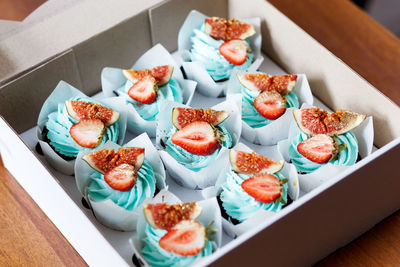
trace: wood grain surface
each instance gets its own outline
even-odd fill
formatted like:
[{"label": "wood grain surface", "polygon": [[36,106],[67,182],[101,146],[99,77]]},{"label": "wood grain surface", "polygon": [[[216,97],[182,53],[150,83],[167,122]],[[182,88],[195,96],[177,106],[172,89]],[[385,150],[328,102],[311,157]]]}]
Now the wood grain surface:
[{"label": "wood grain surface", "polygon": [[[393,35],[347,0],[332,0],[328,1],[314,0],[270,0],[276,7],[347,64],[396,103],[400,105],[400,41]],[[84,266],[85,262],[23,189],[5,169],[0,160],[0,266]],[[320,262],[319,266],[400,266],[400,210],[364,235]],[[18,20],[25,16],[29,5],[36,4],[41,1],[17,0],[0,0],[0,16]],[[9,4],[7,9],[5,2]]]},{"label": "wood grain surface", "polygon": [[42,4],[48,0],[0,0],[0,19],[8,20],[21,21],[27,17],[30,13],[37,8]]},{"label": "wood grain surface", "polygon": [[4,167],[0,156],[0,266],[86,266],[86,264],[80,256],[63,236],[32,199]]},{"label": "wood grain surface", "polygon": [[398,105],[400,105],[400,40],[368,15],[348,0],[331,0],[327,1],[315,0],[269,0],[273,5],[348,65],[379,90],[391,99]]}]

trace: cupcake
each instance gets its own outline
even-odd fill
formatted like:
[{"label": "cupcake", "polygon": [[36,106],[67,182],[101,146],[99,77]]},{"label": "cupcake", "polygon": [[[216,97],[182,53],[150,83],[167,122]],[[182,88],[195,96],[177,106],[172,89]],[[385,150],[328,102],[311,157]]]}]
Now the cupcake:
[{"label": "cupcake", "polygon": [[165,48],[161,44],[157,44],[138,59],[131,69],[104,68],[101,75],[103,92],[107,96],[119,95],[126,102],[129,115],[128,120],[128,129],[137,134],[144,132],[148,133],[150,137],[154,137],[156,130],[156,120],[163,102],[167,100],[186,104],[190,104],[196,86],[196,82],[184,79],[179,67]]},{"label": "cupcake", "polygon": [[240,134],[240,112],[236,105],[231,101],[227,101],[208,109],[196,109],[173,102],[169,102],[163,107],[161,115],[158,122],[156,142],[161,149],[160,155],[168,171],[175,180],[183,186],[194,189],[199,188],[203,188],[214,184],[218,174],[215,170],[220,163],[227,154],[227,149],[235,145],[239,138]]},{"label": "cupcake", "polygon": [[290,164],[284,164],[283,160],[277,162],[267,157],[257,154],[244,145],[240,143],[235,148],[230,150],[229,162],[225,163],[224,169],[219,175],[216,186],[203,190],[203,196],[207,198],[217,196],[220,205],[223,218],[223,225],[229,235],[233,237],[239,235],[271,217],[288,204],[298,199],[299,193],[299,188],[296,168]]},{"label": "cupcake", "polygon": [[260,18],[248,19],[242,21],[234,18],[227,20],[223,18],[213,17],[208,17],[193,9],[189,14],[179,32],[178,37],[178,49],[184,62],[182,65],[188,77],[198,82],[198,88],[199,92],[206,96],[217,97],[226,93],[226,82],[230,77],[234,70],[257,69],[261,64],[263,59],[260,52],[261,43],[260,26]]},{"label": "cupcake", "polygon": [[187,266],[201,262],[201,259],[210,255],[217,250],[220,245],[222,232],[221,226],[220,211],[215,198],[196,202],[183,203],[171,193],[163,189],[155,198],[147,201],[143,206],[143,212],[138,221],[137,228],[137,235],[131,239],[134,246],[135,255],[142,261],[145,266]]},{"label": "cupcake", "polygon": [[235,72],[229,81],[228,86],[227,96],[240,93],[242,96],[242,136],[247,140],[255,144],[270,145],[274,145],[279,141],[287,138],[288,134],[288,129],[293,118],[292,113],[293,108],[298,108],[304,103],[311,105],[313,102],[313,97],[305,74],[293,75],[286,75],[272,76],[264,73],[248,72]]},{"label": "cupcake", "polygon": [[131,231],[135,230],[137,219],[140,212],[140,208],[146,198],[150,198],[154,196],[155,192],[165,187],[165,171],[157,152],[146,133],[144,133],[132,140],[123,147],[120,147],[114,143],[109,142],[94,152],[83,151],[79,153],[75,167],[75,176],[77,185],[79,191],[89,204],[92,209],[96,219],[106,226],[116,230],[125,231]]},{"label": "cupcake", "polygon": [[103,145],[108,141],[123,144],[126,128],[126,114],[123,103],[117,98],[107,98],[100,101],[88,97],[78,90],[61,80],[52,93],[46,100],[42,107],[38,120],[38,140],[47,161],[57,170],[68,175],[72,175],[76,157],[80,151],[92,151]]},{"label": "cupcake", "polygon": [[288,139],[278,143],[278,148],[285,160],[295,165],[299,173],[300,184],[305,191],[311,190],[333,175],[341,171],[348,166],[354,165],[360,157],[362,158],[371,153],[373,141],[373,135],[372,118],[361,114],[346,110],[341,110],[328,114],[328,112],[317,107],[308,107],[310,108],[295,109],[293,113],[295,120],[290,127]]}]

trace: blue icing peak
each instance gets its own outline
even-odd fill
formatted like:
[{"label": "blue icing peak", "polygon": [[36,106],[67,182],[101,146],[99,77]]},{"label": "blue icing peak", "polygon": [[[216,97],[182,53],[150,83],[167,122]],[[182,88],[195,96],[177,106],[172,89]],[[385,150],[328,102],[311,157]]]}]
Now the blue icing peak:
[{"label": "blue icing peak", "polygon": [[[242,97],[242,120],[248,124],[251,128],[257,128],[265,126],[274,121],[270,120],[264,117],[255,109],[254,105],[254,101],[256,97],[260,94],[260,91],[252,90],[248,89],[241,85]],[[286,108],[294,107],[295,108],[299,108],[299,102],[297,97],[293,91],[286,96]]]},{"label": "blue icing peak", "polygon": [[[85,150],[91,151],[95,149],[91,149],[80,146],[74,141],[69,132],[72,125],[78,122],[69,116],[64,103],[59,103],[57,111],[49,114],[48,116],[48,120],[46,123],[46,127],[48,130],[47,136],[49,139],[51,144],[57,152],[69,157],[76,157],[79,152]],[[118,121],[112,125],[106,128],[100,146],[104,144],[109,140],[116,143],[118,141],[119,133],[119,126]],[[84,98],[76,97],[68,100],[73,100],[84,101],[94,103],[98,103],[90,98]]]},{"label": "blue icing peak", "polygon": [[137,179],[133,187],[128,191],[122,191],[116,190],[112,188],[106,183],[102,174],[96,171],[90,176],[91,182],[88,188],[88,192],[91,199],[96,202],[100,202],[109,199],[119,206],[127,210],[132,211],[137,209],[142,203],[145,199],[149,197],[153,197],[155,192],[155,175],[152,168],[146,160],[138,171],[137,175]]},{"label": "blue icing peak", "polygon": [[161,248],[158,243],[161,238],[168,232],[160,229],[154,229],[147,224],[145,231],[145,236],[146,236],[143,240],[145,244],[144,248],[142,250],[142,255],[151,266],[172,266],[176,267],[181,266],[188,266],[193,263],[196,259],[210,255],[217,247],[215,241],[208,241],[206,245],[197,255],[193,256],[184,256],[178,255],[174,253],[169,252]]},{"label": "blue icing peak", "polygon": [[[221,147],[216,150],[213,154],[205,156],[196,155],[188,152],[181,147],[172,143],[171,141],[171,137],[177,130],[176,128],[172,128],[170,132],[167,137],[167,140],[165,144],[167,152],[179,163],[189,169],[194,171],[198,171],[212,163],[217,157]],[[220,126],[215,127],[222,133],[221,135],[223,139],[222,146],[229,148],[232,146],[232,139],[229,133],[224,126]]]},{"label": "blue icing peak", "polygon": [[[233,70],[244,70],[248,68],[252,63],[254,59],[253,53],[249,52],[246,62],[241,65],[233,65],[222,56],[219,52],[219,46],[225,43],[221,40],[216,40],[206,34],[203,28],[201,30],[197,29],[194,29],[194,34],[191,38],[192,43],[191,56],[191,61],[199,61],[203,63],[207,71],[210,75],[214,81],[218,81],[229,78]],[[249,43],[247,42],[249,46],[250,47]]]},{"label": "blue icing peak", "polygon": [[179,103],[183,103],[183,90],[177,80],[171,77],[171,80],[166,84],[160,87],[157,93],[156,101],[150,104],[143,104],[131,98],[128,94],[129,89],[131,88],[133,84],[131,81],[127,80],[124,86],[116,90],[119,95],[124,97],[128,103],[132,104],[132,105],[138,113],[144,120],[151,121],[155,121],[161,107],[162,103],[166,100],[174,101]]},{"label": "blue icing peak", "polygon": [[[292,163],[296,166],[297,170],[302,173],[310,173],[316,170],[324,165],[328,163],[319,164],[311,161],[306,158],[297,151],[298,144],[307,139],[309,139],[307,135],[301,132],[297,125],[290,127],[289,135],[290,145],[288,154],[291,159]],[[329,162],[336,165],[345,165],[347,166],[354,165],[357,159],[358,155],[358,145],[357,140],[353,133],[348,132],[344,134],[337,137],[338,145],[346,144],[346,148],[338,153],[337,158]]]},{"label": "blue icing peak", "polygon": [[[228,215],[233,218],[241,222],[245,221],[252,216],[258,211],[262,209],[269,211],[277,212],[281,209],[283,205],[281,202],[263,203],[256,200],[243,190],[241,186],[242,182],[247,179],[253,175],[239,174],[230,169],[226,174],[226,182],[222,186],[222,191],[220,196],[222,203],[222,205]],[[288,186],[286,182],[283,186],[283,200],[287,203],[287,194]],[[279,173],[273,174],[280,179],[286,178]]]}]

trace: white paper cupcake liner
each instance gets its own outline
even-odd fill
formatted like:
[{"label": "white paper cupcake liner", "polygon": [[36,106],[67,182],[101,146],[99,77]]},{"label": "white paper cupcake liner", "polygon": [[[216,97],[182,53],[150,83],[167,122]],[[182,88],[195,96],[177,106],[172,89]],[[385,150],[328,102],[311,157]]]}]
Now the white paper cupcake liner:
[{"label": "white paper cupcake liner", "polygon": [[[195,81],[184,79],[179,65],[175,61],[169,52],[160,44],[157,44],[140,57],[132,67],[135,70],[146,69],[144,68],[150,69],[156,66],[165,65],[174,65],[174,70],[172,76],[179,84],[183,90],[183,103],[190,105],[197,84]],[[104,95],[108,97],[115,96],[115,91],[123,86],[127,80],[123,74],[122,69],[106,67],[102,71],[101,76],[102,88]],[[156,133],[156,121],[150,121],[143,119],[132,105],[132,104],[125,102],[128,113],[128,130],[136,134],[139,134],[146,131],[150,137],[155,137]]]},{"label": "white paper cupcake liner", "polygon": [[[255,144],[268,145],[276,145],[278,141],[288,138],[288,130],[292,121],[294,120],[292,113],[294,108],[288,108],[282,116],[265,126],[257,128],[253,128],[244,121],[242,121],[242,137],[246,139],[246,140]],[[300,107],[304,104],[313,105],[313,97],[307,78],[305,74],[297,74],[297,81],[293,91],[298,98]],[[245,73],[244,71],[235,71],[228,82],[227,100],[233,94],[241,94],[241,90],[242,86],[238,79],[238,75]],[[258,73],[255,71],[249,71],[246,73]]]},{"label": "white paper cupcake liner", "polygon": [[[299,178],[300,186],[301,190],[306,193],[312,191],[312,190],[338,174],[342,172],[351,166],[340,165],[336,165],[328,162],[328,163],[324,165],[316,170],[310,173],[306,174],[298,174]],[[358,147],[358,152],[362,159],[368,156],[372,152],[374,135],[373,124],[373,120],[371,116],[368,116],[360,125],[351,131],[357,139]],[[278,150],[287,163],[291,160],[288,153],[291,142],[288,138],[279,142],[278,143]],[[298,127],[294,119],[289,127]],[[307,105],[303,105],[302,109],[311,107]]]},{"label": "white paper cupcake liner", "polygon": [[[37,125],[37,138],[44,155],[46,159],[53,168],[67,175],[74,175],[74,168],[75,160],[67,161],[54,151],[50,144],[44,141],[44,137],[42,133],[46,123],[48,120],[48,115],[58,110],[58,105],[74,97],[78,97],[87,98],[87,96],[77,89],[63,81],[60,81],[57,86],[44,103],[39,115]],[[114,97],[104,98],[100,100],[94,100],[94,102],[102,104],[119,112],[120,116],[118,121],[119,129],[118,144],[122,144],[124,140],[127,124],[127,113],[124,102],[121,99]]]},{"label": "white paper cupcake liner", "polygon": [[[178,163],[166,150],[160,150],[159,153],[169,174],[175,179],[177,183],[185,187],[193,189],[202,189],[209,186],[214,185],[219,173],[221,164],[225,162],[228,156],[228,149],[222,146],[214,162],[198,171],[193,171]],[[240,137],[241,131],[241,106],[236,103],[237,101],[241,101],[241,97],[239,95],[235,96],[228,100],[210,108],[217,110],[224,110],[230,113],[230,116],[222,123],[220,125],[225,127],[229,133],[232,139],[232,146],[236,145]],[[167,139],[167,136],[171,129],[175,128],[172,123],[172,109],[175,107],[188,107],[188,106],[174,102],[165,102],[158,119],[156,142],[157,146],[161,149],[163,149],[161,143],[165,143]]]},{"label": "white paper cupcake liner", "polygon": [[[200,222],[203,226],[207,226],[211,222],[213,222],[212,227],[216,229],[216,233],[211,239],[217,243],[218,249],[221,245],[222,235],[222,230],[221,215],[219,207],[216,198],[211,198],[209,199],[196,202],[202,207],[202,211],[200,216],[196,220]],[[139,218],[137,224],[136,233],[130,240],[134,250],[136,256],[145,266],[149,266],[141,252],[145,245],[144,241],[145,235],[145,231],[147,223],[142,209],[141,209]],[[172,193],[166,189],[162,189],[153,199],[146,199],[143,203],[152,203],[152,204],[164,202],[168,204],[175,204],[183,202]],[[198,259],[191,264],[194,265],[205,257]]]},{"label": "white paper cupcake liner", "polygon": [[[90,152],[83,151],[78,154],[75,165],[75,177],[77,186],[80,193],[87,201],[91,207],[96,219],[104,225],[110,228],[122,231],[132,231],[136,229],[137,220],[141,212],[142,203],[136,210],[129,211],[119,206],[109,199],[104,201],[97,202],[91,199],[88,193],[88,188],[93,180],[89,177],[96,171],[87,164],[82,158],[82,157]],[[156,186],[159,189],[165,188],[165,172],[164,167],[158,153],[147,134],[144,133],[125,144],[124,147],[141,147],[145,148],[145,158],[154,171]],[[116,152],[120,146],[112,142],[107,142],[104,146],[98,149],[114,149]]]},{"label": "white paper cupcake liner", "polygon": [[[200,27],[204,23],[207,16],[195,10],[192,10],[187,17],[178,34],[178,50],[184,62],[182,65],[188,78],[198,82],[198,91],[205,96],[213,97],[224,96],[226,92],[228,81],[220,82],[215,82],[208,73],[202,63],[197,61],[193,63],[190,58],[190,52],[192,45],[190,38],[193,34],[193,30]],[[261,64],[263,60],[261,53],[261,30],[260,25],[262,21],[258,18],[250,18],[248,19],[239,19],[250,24],[254,27],[256,34],[247,39],[250,43],[251,48],[254,55],[254,61],[248,68],[255,71]]]},{"label": "white paper cupcake liner", "polygon": [[[232,223],[228,220],[222,217],[222,221],[223,227],[225,231],[230,237],[234,238],[244,233],[250,229],[253,229],[254,227],[267,220],[271,220],[277,213],[277,212],[268,211],[261,209],[248,219],[236,225]],[[284,177],[288,179],[288,196],[295,202],[299,197],[300,191],[297,171],[296,168],[293,164],[285,163],[283,167],[280,172]],[[202,190],[203,197],[207,199],[215,197],[219,195],[222,191],[222,186],[226,181],[226,173],[231,169],[231,165],[228,158],[221,167],[223,170],[220,174],[217,180],[216,185]],[[252,150],[243,143],[238,143],[234,148],[234,149],[247,152],[252,152]]]}]

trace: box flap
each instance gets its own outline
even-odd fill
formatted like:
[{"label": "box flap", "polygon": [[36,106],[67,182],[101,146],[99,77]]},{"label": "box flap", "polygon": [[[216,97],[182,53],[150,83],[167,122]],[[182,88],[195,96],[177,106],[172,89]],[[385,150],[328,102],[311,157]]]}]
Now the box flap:
[{"label": "box flap", "polygon": [[106,67],[131,68],[137,59],[152,46],[151,40],[149,16],[147,9],[137,15],[132,17],[96,36],[78,45],[73,48],[75,55],[82,82],[82,88],[88,96],[96,93],[101,86],[101,70]]}]

